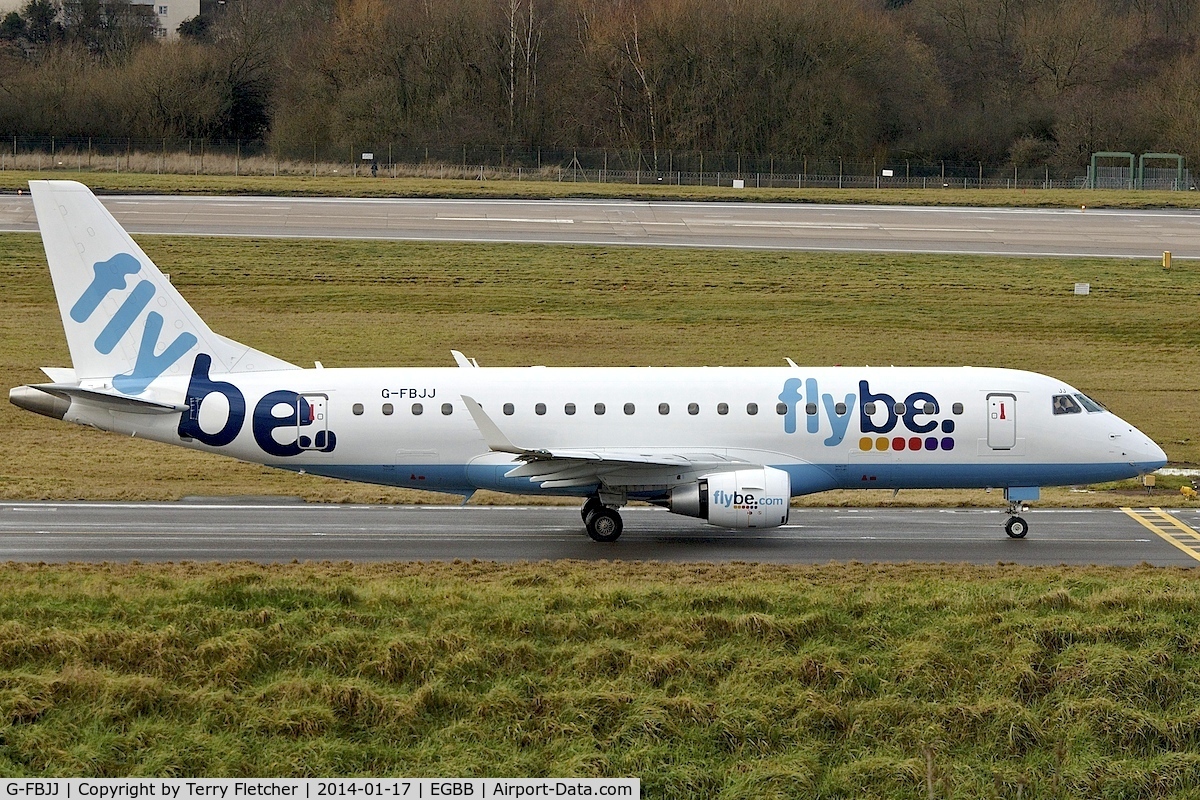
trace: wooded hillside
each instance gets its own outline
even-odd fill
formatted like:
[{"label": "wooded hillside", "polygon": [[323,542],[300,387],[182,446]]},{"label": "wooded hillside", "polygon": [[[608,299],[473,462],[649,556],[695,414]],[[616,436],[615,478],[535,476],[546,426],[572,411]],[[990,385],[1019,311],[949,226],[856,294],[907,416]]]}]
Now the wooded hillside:
[{"label": "wooded hillside", "polygon": [[408,146],[491,145],[641,149],[649,163],[669,151],[707,151],[784,157],[937,158],[1023,166],[1080,166],[1094,150],[1181,152],[1194,164],[1200,157],[1200,7],[1192,0],[297,0],[230,0],[224,11],[188,24],[180,42],[157,42],[121,2],[35,0],[0,23],[0,133],[11,135],[262,138],[280,153],[297,155],[354,142],[392,142]]}]

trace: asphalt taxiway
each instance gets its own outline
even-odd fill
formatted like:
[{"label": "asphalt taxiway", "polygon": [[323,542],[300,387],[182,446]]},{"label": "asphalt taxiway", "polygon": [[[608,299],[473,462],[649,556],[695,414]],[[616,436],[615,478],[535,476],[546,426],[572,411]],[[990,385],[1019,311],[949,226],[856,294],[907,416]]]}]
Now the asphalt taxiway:
[{"label": "asphalt taxiway", "polygon": [[61,563],[70,562],[251,561],[269,563],[300,561],[447,561],[456,560],[537,561],[553,559],[701,562],[823,563],[828,562],[913,562],[1128,565],[1193,566],[1200,564],[1200,510],[1124,511],[1113,509],[1031,510],[1024,515],[1032,528],[1026,540],[1007,539],[1001,527],[1007,515],[998,510],[877,508],[867,509],[793,509],[788,526],[758,531],[726,531],[654,508],[625,508],[625,534],[614,544],[595,544],[584,533],[578,510],[572,507],[402,507],[261,502],[108,503],[58,502],[0,504],[0,561]]},{"label": "asphalt taxiway", "polygon": [[[313,238],[499,242],[908,253],[978,254],[1016,256],[1090,256],[1160,258],[1165,250],[1177,258],[1200,258],[1200,212],[1191,210],[1053,209],[835,205],[772,203],[591,200],[508,200],[154,196],[107,196],[100,199],[130,233]],[[29,195],[0,195],[0,232],[35,232],[38,227]]]}]

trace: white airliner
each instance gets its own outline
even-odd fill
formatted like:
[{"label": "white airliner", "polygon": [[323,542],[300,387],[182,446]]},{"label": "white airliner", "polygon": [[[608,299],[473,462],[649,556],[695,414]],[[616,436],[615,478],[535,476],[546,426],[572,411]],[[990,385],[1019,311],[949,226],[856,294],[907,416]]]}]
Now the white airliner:
[{"label": "white airliner", "polygon": [[31,181],[30,186],[74,368],[44,368],[51,382],[12,388],[9,401],[23,408],[66,421],[300,472],[470,496],[477,490],[580,497],[586,532],[597,541],[616,541],[623,528],[618,509],[635,498],[727,528],[770,528],[787,522],[790,497],[839,488],[999,488],[1010,504],[1006,533],[1019,539],[1029,527],[1016,513],[1046,485],[1083,484],[1141,476],[1166,464],[1165,452],[1147,436],[1065,382],[1033,372],[987,368],[788,367],[772,368],[482,368],[456,351],[457,368],[301,368],[214,333],[85,186],[71,181]]}]

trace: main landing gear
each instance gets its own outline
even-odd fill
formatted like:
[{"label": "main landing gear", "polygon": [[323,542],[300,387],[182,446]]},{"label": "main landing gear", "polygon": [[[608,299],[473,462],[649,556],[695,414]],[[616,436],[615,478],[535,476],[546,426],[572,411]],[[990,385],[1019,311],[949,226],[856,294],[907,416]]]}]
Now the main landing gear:
[{"label": "main landing gear", "polygon": [[1029,530],[1029,526],[1026,520],[1016,513],[1024,509],[1021,502],[1010,502],[1008,508],[1008,513],[1011,515],[1005,524],[1005,532],[1010,538],[1021,539],[1025,537]]},{"label": "main landing gear", "polygon": [[623,530],[623,523],[621,517],[616,509],[605,506],[598,497],[591,497],[586,500],[581,509],[581,514],[589,537],[598,542],[614,542],[619,538]]}]

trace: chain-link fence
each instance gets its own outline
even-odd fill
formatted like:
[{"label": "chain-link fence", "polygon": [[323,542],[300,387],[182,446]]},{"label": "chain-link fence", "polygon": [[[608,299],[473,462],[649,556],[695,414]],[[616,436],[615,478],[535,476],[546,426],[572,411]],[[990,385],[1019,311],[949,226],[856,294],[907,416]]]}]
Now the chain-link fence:
[{"label": "chain-link fence", "polygon": [[[91,171],[211,175],[277,175],[410,177],[696,186],[740,186],[746,188],[996,188],[1019,189],[1084,188],[1088,182],[1086,166],[1066,169],[1042,165],[1022,167],[979,162],[815,157],[786,158],[764,155],[665,150],[653,152],[624,149],[557,149],[488,145],[466,146],[417,146],[392,142],[358,142],[337,146],[315,144],[310,147],[279,148],[262,141],[11,136],[0,142],[0,170]],[[1171,169],[1169,179],[1149,169],[1145,189],[1190,189],[1191,179],[1180,181]],[[1108,188],[1127,188],[1134,184],[1116,168],[1098,184]]]}]

